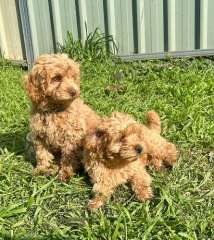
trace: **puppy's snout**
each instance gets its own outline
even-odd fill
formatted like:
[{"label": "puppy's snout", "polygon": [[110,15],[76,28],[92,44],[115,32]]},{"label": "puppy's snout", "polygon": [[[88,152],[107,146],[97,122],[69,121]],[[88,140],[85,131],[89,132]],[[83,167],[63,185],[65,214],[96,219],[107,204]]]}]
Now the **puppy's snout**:
[{"label": "puppy's snout", "polygon": [[68,92],[69,92],[69,93],[72,97],[76,96],[77,92],[74,88],[70,88]]},{"label": "puppy's snout", "polygon": [[141,154],[143,151],[143,149],[141,145],[139,144],[137,144],[137,146],[136,144],[134,148],[137,154]]}]

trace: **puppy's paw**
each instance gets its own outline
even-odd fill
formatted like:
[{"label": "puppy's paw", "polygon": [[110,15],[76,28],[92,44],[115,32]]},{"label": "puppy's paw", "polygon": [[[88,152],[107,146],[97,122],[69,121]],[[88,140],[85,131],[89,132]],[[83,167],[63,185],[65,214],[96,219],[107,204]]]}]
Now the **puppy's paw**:
[{"label": "puppy's paw", "polygon": [[102,198],[100,197],[95,197],[95,198],[89,201],[88,204],[88,208],[91,210],[95,210],[101,207],[102,205],[103,207],[104,202]]},{"label": "puppy's paw", "polygon": [[53,169],[49,168],[51,167],[38,166],[33,170],[33,174],[34,176],[41,175],[49,176],[54,175]]},{"label": "puppy's paw", "polygon": [[74,174],[71,168],[66,167],[62,167],[64,168],[61,168],[58,175],[58,179],[61,181],[65,181],[64,182],[69,180],[71,176],[75,175]]},{"label": "puppy's paw", "polygon": [[152,199],[154,195],[153,194],[152,188],[150,187],[149,187],[146,192],[145,196],[145,200],[151,200]]},{"label": "puppy's paw", "polygon": [[143,202],[147,200],[151,200],[153,197],[153,192],[151,187],[147,187],[149,188],[142,188],[140,192],[138,192],[137,197],[139,200]]}]

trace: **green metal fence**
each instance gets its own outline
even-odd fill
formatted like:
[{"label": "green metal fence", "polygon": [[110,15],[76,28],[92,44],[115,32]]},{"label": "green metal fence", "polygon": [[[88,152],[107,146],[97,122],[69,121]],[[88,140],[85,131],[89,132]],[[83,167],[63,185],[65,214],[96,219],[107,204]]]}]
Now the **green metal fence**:
[{"label": "green metal fence", "polygon": [[[85,25],[87,25],[88,32],[92,32],[98,27],[102,32],[113,35],[115,41],[118,47],[119,55],[140,57],[151,56],[161,57],[163,53],[172,52],[186,52],[193,51],[196,55],[200,54],[199,49],[204,49],[201,54],[212,54],[214,47],[214,0],[8,0],[0,0],[0,51],[7,57],[16,60],[25,60],[31,63],[39,54],[54,52],[58,43],[63,43],[68,30],[72,32],[74,37],[84,40],[86,37]],[[141,54],[136,56],[132,54]]]}]

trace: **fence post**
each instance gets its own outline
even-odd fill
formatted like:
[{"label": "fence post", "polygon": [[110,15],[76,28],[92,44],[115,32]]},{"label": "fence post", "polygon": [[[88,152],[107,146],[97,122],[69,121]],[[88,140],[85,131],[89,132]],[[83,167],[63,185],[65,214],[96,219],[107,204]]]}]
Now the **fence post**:
[{"label": "fence post", "polygon": [[27,4],[27,0],[17,0],[18,10],[20,14],[22,31],[23,32],[24,44],[28,68],[31,68],[33,64],[34,60],[34,55],[32,39],[31,32],[29,17],[29,13]]}]

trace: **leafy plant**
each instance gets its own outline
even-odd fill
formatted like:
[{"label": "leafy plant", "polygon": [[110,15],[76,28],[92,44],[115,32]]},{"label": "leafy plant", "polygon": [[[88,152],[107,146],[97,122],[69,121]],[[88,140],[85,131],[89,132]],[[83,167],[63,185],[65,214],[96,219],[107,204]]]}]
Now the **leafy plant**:
[{"label": "leafy plant", "polygon": [[59,51],[62,53],[66,53],[72,58],[79,61],[101,61],[116,53],[117,53],[117,47],[112,36],[110,35],[104,35],[106,34],[100,32],[98,28],[96,28],[94,32],[88,33],[86,27],[86,33],[87,37],[86,37],[85,41],[77,40],[75,40],[71,32],[69,30],[67,33],[66,38],[64,42],[64,44],[60,45],[59,43]]}]

